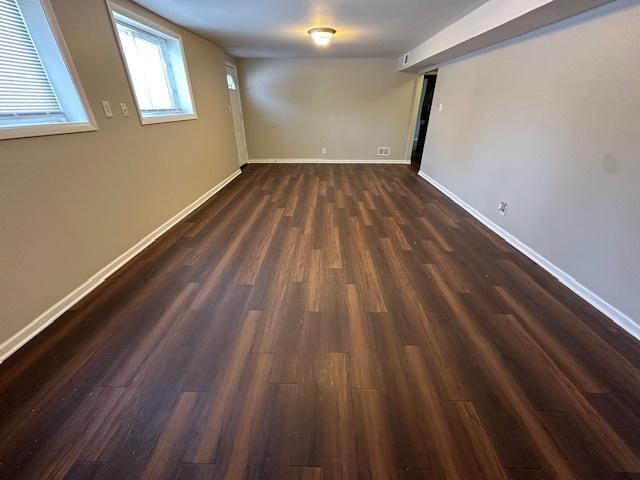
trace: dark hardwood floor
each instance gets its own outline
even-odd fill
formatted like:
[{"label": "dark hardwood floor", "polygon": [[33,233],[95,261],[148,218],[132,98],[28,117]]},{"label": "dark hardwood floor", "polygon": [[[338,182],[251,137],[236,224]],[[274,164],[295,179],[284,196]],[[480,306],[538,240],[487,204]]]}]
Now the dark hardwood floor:
[{"label": "dark hardwood floor", "polygon": [[631,480],[640,478],[640,344],[490,232],[404,166],[306,165],[254,165],[194,214],[171,231],[0,367],[0,479],[360,479]]}]

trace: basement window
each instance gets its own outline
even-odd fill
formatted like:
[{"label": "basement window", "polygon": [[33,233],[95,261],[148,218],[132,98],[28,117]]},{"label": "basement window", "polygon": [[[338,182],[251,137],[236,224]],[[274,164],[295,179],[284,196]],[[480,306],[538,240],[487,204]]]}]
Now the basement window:
[{"label": "basement window", "polygon": [[237,90],[237,86],[236,85],[235,80],[231,74],[227,73],[226,76],[228,89],[233,91]]},{"label": "basement window", "polygon": [[182,44],[181,36],[177,33],[157,24],[142,16],[109,2],[109,7],[113,18],[114,28],[139,113],[142,125],[146,124],[197,119]]},{"label": "basement window", "polygon": [[79,83],[78,78],[50,7],[46,0],[0,0],[0,139],[69,133],[96,130],[95,121]]}]

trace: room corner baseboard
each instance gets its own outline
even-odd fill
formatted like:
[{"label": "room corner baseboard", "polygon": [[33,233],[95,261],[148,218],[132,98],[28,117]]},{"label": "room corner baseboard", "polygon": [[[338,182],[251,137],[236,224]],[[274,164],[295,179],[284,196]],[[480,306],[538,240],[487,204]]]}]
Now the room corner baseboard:
[{"label": "room corner baseboard", "polygon": [[564,285],[605,315],[623,329],[636,338],[640,340],[640,325],[633,320],[627,315],[590,290],[564,271],[478,211],[455,194],[420,170],[417,174],[436,188],[465,210],[492,231],[556,278]]},{"label": "room corner baseboard", "polygon": [[234,179],[242,173],[239,168],[233,173],[163,224],[154,230],[79,286],[40,315],[25,327],[0,345],[0,364],[4,361],[68,310],[90,293],[107,279],[150,245],[162,235],[199,207]]},{"label": "room corner baseboard", "polygon": [[266,159],[261,158],[257,159],[249,159],[248,164],[273,164],[277,163],[298,164],[307,164],[311,163],[316,164],[411,164],[410,160],[400,159],[338,159],[316,158],[301,158],[297,159],[291,158],[280,158]]}]

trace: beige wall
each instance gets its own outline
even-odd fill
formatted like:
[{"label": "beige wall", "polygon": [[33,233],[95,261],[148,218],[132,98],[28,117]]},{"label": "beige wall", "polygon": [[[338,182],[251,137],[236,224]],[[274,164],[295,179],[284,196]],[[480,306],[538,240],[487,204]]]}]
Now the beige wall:
[{"label": "beige wall", "polygon": [[[249,155],[250,159],[321,159],[376,159],[378,146],[391,146],[391,160],[404,158],[416,76],[397,72],[395,59],[243,59],[239,63],[241,91]],[[327,147],[327,155],[322,154],[322,147]]]},{"label": "beige wall", "polygon": [[[104,0],[52,0],[55,13],[99,125],[97,132],[0,141],[0,344],[13,335],[107,264],[236,170],[237,159],[224,72],[224,52],[216,46],[181,29],[199,119],[192,121],[141,126],[114,36]],[[115,111],[119,102],[127,102],[133,115],[125,120],[116,110],[114,119],[105,119],[99,107],[101,98],[110,100]],[[137,8],[124,0],[122,4],[132,9]]]},{"label": "beige wall", "polygon": [[[423,171],[608,302],[639,323],[640,319],[640,66],[640,4],[636,1],[619,1],[523,38],[441,67],[439,73],[422,166]],[[497,215],[498,201],[507,201],[510,208],[506,217]],[[437,107],[441,102],[444,110],[438,114]]]}]

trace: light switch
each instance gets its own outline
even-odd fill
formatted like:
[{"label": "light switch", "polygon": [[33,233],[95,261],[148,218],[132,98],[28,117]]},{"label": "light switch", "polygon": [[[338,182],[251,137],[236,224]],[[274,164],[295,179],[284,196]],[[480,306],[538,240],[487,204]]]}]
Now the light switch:
[{"label": "light switch", "polygon": [[113,116],[113,112],[111,108],[110,102],[105,100],[102,100],[101,102],[104,113],[106,118],[112,118]]},{"label": "light switch", "polygon": [[120,107],[124,118],[125,117],[126,118],[130,116],[128,108],[126,104],[127,103],[120,103]]},{"label": "light switch", "polygon": [[438,111],[441,112],[442,112],[443,108],[443,104],[442,103],[440,104],[439,105]]}]

